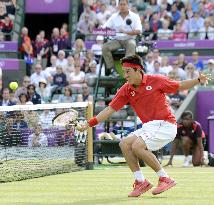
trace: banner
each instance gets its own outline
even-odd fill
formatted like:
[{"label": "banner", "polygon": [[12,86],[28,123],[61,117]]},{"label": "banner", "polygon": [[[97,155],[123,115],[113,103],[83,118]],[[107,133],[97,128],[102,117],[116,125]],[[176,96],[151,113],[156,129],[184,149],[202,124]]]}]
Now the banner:
[{"label": "banner", "polygon": [[214,40],[194,40],[176,41],[172,41],[168,40],[170,41],[157,41],[157,48],[160,49],[176,50],[181,49],[181,50],[186,49],[213,49],[214,47]]},{"label": "banner", "polygon": [[17,59],[0,59],[0,68],[3,70],[19,70],[19,60]]},{"label": "banner", "polygon": [[0,52],[6,52],[4,51],[11,52],[17,52],[18,50],[18,42],[12,41],[4,41],[0,42]]},{"label": "banner", "polygon": [[205,132],[206,135],[208,135],[208,117],[213,115],[214,117],[214,90],[199,90],[197,94],[196,103],[196,119],[200,124],[201,122],[202,127]]},{"label": "banner", "polygon": [[70,5],[70,0],[36,0],[26,0],[26,4],[25,11],[27,13],[43,13],[47,14],[48,13],[52,14],[57,13],[69,13]]}]

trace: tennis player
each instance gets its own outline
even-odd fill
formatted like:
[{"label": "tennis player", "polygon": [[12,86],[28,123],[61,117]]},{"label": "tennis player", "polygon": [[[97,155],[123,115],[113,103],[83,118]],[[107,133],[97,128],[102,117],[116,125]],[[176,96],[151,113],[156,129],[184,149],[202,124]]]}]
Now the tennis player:
[{"label": "tennis player", "polygon": [[161,166],[159,162],[152,152],[160,149],[170,142],[174,140],[177,132],[177,128],[175,116],[172,113],[166,98],[165,94],[172,93],[176,93],[177,90],[185,90],[199,84],[206,84],[209,79],[209,75],[200,74],[198,78],[190,80],[181,81],[181,82],[171,80],[165,76],[159,75],[148,75],[143,72],[144,68],[142,64],[142,59],[136,55],[124,57],[122,60],[122,67],[124,74],[124,78],[128,81],[119,90],[108,106],[96,116],[89,120],[87,124],[81,126],[81,130],[85,130],[89,127],[93,127],[105,120],[125,105],[129,103],[143,123],[142,127],[121,140],[120,147],[128,165],[134,175],[135,181],[133,187],[135,188],[129,193],[128,197],[137,197],[152,188],[152,184],[145,178],[140,169],[138,159],[141,159],[157,173],[159,180],[157,187],[152,190],[153,195],[159,194],[175,186],[176,185],[176,181],[169,177],[165,171]]}]

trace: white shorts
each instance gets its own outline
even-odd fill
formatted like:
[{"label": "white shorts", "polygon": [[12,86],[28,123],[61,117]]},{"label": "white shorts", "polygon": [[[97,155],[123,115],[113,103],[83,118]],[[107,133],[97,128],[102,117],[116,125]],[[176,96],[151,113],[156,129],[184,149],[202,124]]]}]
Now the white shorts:
[{"label": "white shorts", "polygon": [[131,133],[138,137],[141,137],[144,141],[146,145],[148,150],[153,151],[159,150],[160,149],[170,142],[173,141],[176,136],[177,132],[177,125],[173,124],[163,120],[155,120],[143,124],[142,128],[139,129]]}]

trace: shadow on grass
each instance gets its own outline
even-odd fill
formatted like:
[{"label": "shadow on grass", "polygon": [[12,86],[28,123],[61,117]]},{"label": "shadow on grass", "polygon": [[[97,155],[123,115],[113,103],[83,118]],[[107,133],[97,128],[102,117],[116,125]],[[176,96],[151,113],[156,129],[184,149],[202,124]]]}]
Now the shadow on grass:
[{"label": "shadow on grass", "polygon": [[138,202],[136,201],[142,202],[144,200],[152,200],[165,199],[168,197],[164,196],[145,196],[133,198],[129,197],[125,197],[124,196],[120,197],[115,197],[98,199],[90,200],[81,200],[74,202],[73,202],[69,204],[76,205],[92,205],[90,204],[96,205],[100,204],[104,205],[111,204],[119,204],[123,202],[127,202],[131,204],[133,202]]}]

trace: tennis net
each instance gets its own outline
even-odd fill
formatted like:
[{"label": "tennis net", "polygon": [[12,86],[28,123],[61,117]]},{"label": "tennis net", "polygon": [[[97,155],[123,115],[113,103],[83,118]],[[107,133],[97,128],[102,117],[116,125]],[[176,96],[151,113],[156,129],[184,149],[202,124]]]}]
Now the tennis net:
[{"label": "tennis net", "polygon": [[53,120],[62,113],[66,113],[73,109],[78,112],[77,120],[82,123],[92,116],[92,105],[89,103],[77,103],[46,104],[36,105],[19,105],[3,107],[0,107],[0,173],[1,171],[0,182],[4,182],[27,179],[31,178],[75,171],[93,168],[92,129],[90,128],[86,131],[81,133],[76,130],[75,127],[69,126],[69,119],[63,118],[62,123],[57,126],[52,123]]}]

